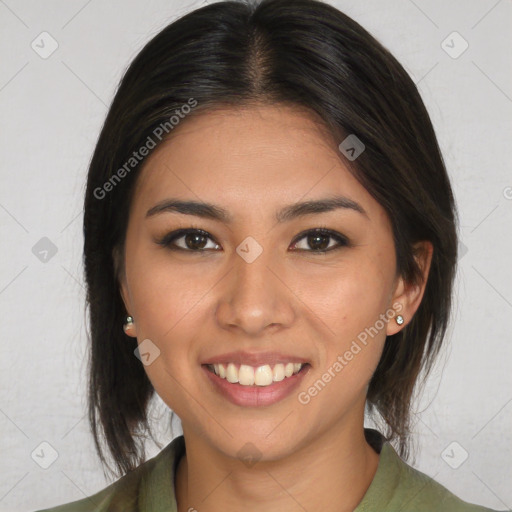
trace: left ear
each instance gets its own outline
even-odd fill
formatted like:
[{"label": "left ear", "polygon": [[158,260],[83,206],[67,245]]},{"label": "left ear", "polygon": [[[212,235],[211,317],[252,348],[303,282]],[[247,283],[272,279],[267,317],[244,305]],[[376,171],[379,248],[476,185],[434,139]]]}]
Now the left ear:
[{"label": "left ear", "polygon": [[[420,241],[413,245],[414,257],[420,268],[422,276],[421,283],[417,284],[407,282],[400,276],[397,281],[391,303],[394,310],[404,318],[404,323],[400,326],[392,319],[388,322],[386,331],[387,335],[393,335],[409,323],[412,319],[421,302],[425,290],[431,264],[433,252],[433,244],[429,241]],[[401,309],[395,306],[400,303]]]}]

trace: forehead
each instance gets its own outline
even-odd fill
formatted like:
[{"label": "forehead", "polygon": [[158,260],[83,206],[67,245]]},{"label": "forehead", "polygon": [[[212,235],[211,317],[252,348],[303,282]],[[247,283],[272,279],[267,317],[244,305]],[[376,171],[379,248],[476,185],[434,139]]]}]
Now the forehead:
[{"label": "forehead", "polygon": [[335,139],[318,119],[306,111],[285,106],[259,106],[248,108],[228,108],[200,113],[185,119],[173,130],[171,137],[161,144],[147,157],[138,180],[133,208],[148,208],[168,196],[204,201],[223,205],[235,214],[245,215],[249,212],[278,209],[281,205],[338,194],[349,197],[361,204],[370,216],[381,215],[383,210],[351,173],[338,149]]}]

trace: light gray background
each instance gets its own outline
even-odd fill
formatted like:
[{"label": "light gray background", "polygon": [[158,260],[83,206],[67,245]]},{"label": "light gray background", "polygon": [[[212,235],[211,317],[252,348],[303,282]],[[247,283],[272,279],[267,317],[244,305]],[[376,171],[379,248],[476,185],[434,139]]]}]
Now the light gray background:
[{"label": "light gray background", "polygon": [[[0,269],[1,357],[0,452],[0,511],[33,510],[85,497],[107,486],[93,449],[85,414],[85,364],[84,295],[81,263],[83,190],[88,162],[119,78],[144,43],[174,19],[204,2],[186,4],[167,0],[139,1],[46,1],[0,0],[1,66],[0,70],[1,152],[0,230],[2,247]],[[461,255],[456,288],[456,312],[447,347],[415,408],[415,441],[419,453],[413,464],[466,500],[498,509],[512,508],[511,355],[512,280],[511,261],[512,192],[511,147],[512,77],[510,71],[512,6],[510,0],[429,0],[355,1],[341,0],[331,2],[363,25],[395,54],[415,80],[431,114],[452,180],[461,216]],[[154,414],[161,427],[160,441],[165,444],[173,437],[165,431],[166,407],[157,400]],[[45,30],[59,43],[56,51],[44,60],[30,45],[50,48],[50,40],[40,35]],[[32,249],[45,236],[55,245],[58,253],[45,255]],[[50,462],[51,450],[41,443],[48,442],[59,456],[47,470],[36,463]],[[442,43],[455,30],[470,44],[465,52],[455,58],[464,41],[454,36]],[[160,450],[150,443],[150,456]]]}]

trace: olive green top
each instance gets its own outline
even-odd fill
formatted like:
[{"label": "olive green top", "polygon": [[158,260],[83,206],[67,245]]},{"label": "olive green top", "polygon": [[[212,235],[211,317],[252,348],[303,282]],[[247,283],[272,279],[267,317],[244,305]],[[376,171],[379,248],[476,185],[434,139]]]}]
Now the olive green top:
[{"label": "olive green top", "polygon": [[[425,474],[411,467],[400,458],[391,444],[377,430],[365,428],[365,435],[368,442],[380,455],[377,471],[366,493],[354,512],[497,512],[484,507],[473,505],[461,500],[444,487]],[[38,512],[177,512],[174,482],[175,471],[180,458],[185,452],[185,442],[182,434],[172,441],[158,454],[101,491],[87,498]]]}]

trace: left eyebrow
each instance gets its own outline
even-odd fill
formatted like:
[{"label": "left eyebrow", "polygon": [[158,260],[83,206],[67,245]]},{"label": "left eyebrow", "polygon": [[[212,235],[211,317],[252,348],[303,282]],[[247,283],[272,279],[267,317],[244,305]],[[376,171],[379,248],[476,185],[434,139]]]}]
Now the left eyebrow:
[{"label": "left eyebrow", "polygon": [[276,219],[278,223],[286,222],[305,215],[318,214],[333,211],[339,209],[346,209],[355,211],[363,215],[369,220],[369,216],[363,207],[358,203],[349,198],[342,196],[337,196],[333,197],[316,200],[311,200],[292,204],[285,207],[276,213]]},{"label": "left eyebrow", "polygon": [[[349,198],[342,196],[337,196],[315,200],[310,200],[285,206],[275,214],[275,218],[278,223],[288,222],[302,216],[316,214],[333,211],[339,209],[344,209],[356,211],[364,216],[369,220],[369,216],[363,207],[358,203]],[[145,217],[147,217],[166,212],[174,212],[213,220],[229,224],[233,223],[233,217],[228,211],[221,207],[212,203],[193,201],[187,201],[170,198],[162,201],[148,210]]]}]

